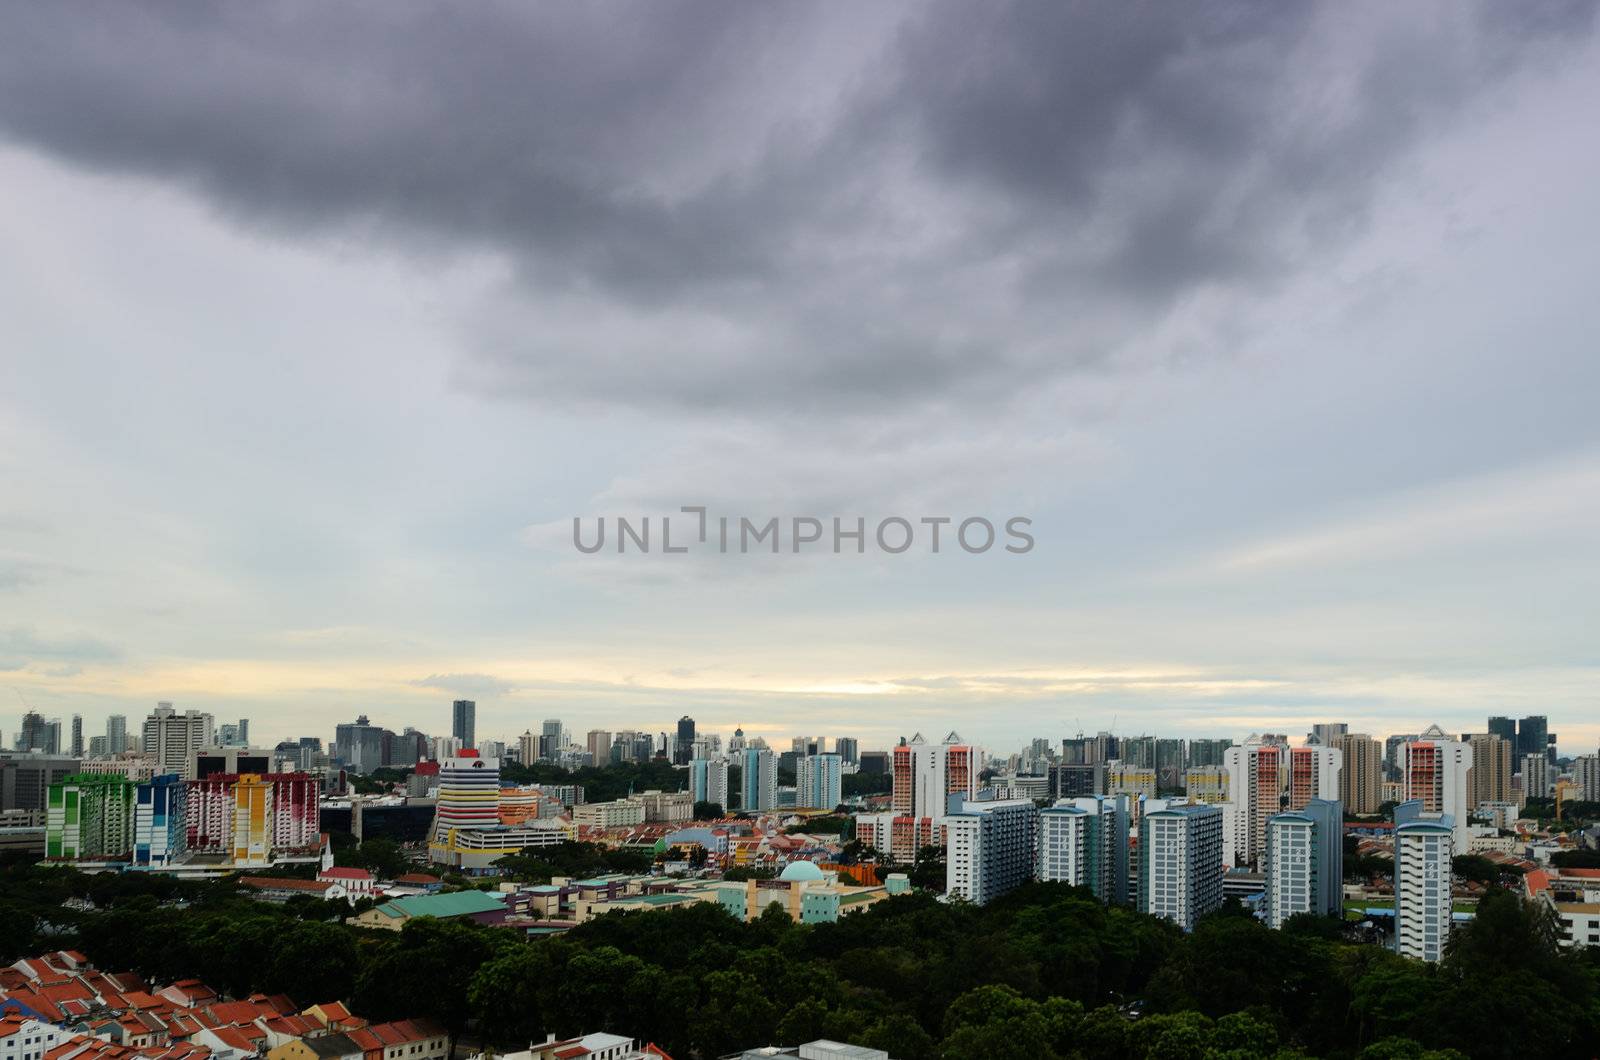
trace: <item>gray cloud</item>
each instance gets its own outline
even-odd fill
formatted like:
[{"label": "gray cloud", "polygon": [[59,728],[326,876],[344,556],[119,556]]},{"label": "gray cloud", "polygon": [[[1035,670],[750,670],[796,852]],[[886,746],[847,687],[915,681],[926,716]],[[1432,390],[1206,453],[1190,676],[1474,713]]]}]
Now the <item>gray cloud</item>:
[{"label": "gray cloud", "polygon": [[0,128],[15,139],[91,167],[179,182],[245,225],[294,237],[375,240],[407,250],[493,252],[515,276],[469,327],[461,381],[483,392],[554,402],[816,413],[1003,401],[1039,381],[1124,357],[1171,308],[1198,294],[1249,296],[1307,269],[1362,229],[1377,183],[1430,132],[1472,111],[1479,93],[1589,31],[1592,5],[969,5],[954,3],[859,10],[805,5],[224,5],[197,11],[163,4],[14,6],[0,26]]},{"label": "gray cloud", "polygon": [[103,662],[118,659],[121,653],[112,645],[93,637],[78,635],[41,635],[31,627],[18,626],[0,630],[0,669],[17,670],[33,665],[47,663],[75,665],[81,662]]},{"label": "gray cloud", "polygon": [[492,696],[504,696],[516,691],[517,686],[488,674],[472,673],[431,674],[430,676],[409,682],[414,686],[435,689],[463,695]]}]

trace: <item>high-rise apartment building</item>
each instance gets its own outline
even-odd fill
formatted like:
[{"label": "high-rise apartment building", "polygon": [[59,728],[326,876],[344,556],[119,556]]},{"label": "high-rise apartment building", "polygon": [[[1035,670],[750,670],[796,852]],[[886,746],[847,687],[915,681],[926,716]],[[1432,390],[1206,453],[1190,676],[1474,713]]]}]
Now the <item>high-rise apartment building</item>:
[{"label": "high-rise apartment building", "polygon": [[133,850],[135,782],[120,774],[77,774],[52,784],[49,789],[46,822],[46,857],[91,861],[117,861],[130,859]]},{"label": "high-rise apartment building", "polygon": [[820,753],[805,756],[799,760],[796,772],[797,784],[796,807],[832,810],[842,802],[842,762],[838,753]]},{"label": "high-rise apartment building", "polygon": [[1442,958],[1452,925],[1452,860],[1454,852],[1455,821],[1449,815],[1425,810],[1421,799],[1408,801],[1396,807],[1394,839],[1394,879],[1396,918],[1395,945],[1399,954],[1426,961],[1438,961]]},{"label": "high-rise apartment building", "polygon": [[1256,865],[1264,851],[1266,820],[1277,812],[1302,808],[1314,799],[1338,800],[1342,752],[1336,747],[1309,746],[1289,747],[1280,736],[1252,735],[1241,746],[1228,748],[1223,757],[1228,774],[1229,803],[1224,804],[1226,840],[1234,865]]},{"label": "high-rise apartment building", "polygon": [[1154,798],[1157,793],[1157,773],[1153,766],[1132,766],[1119,761],[1114,761],[1106,765],[1105,782],[1105,793],[1111,795],[1126,795],[1136,802],[1140,798]]},{"label": "high-rise apartment building", "polygon": [[1059,800],[1039,814],[1039,851],[1036,874],[1040,880],[1062,882],[1089,888],[1100,900],[1109,904],[1124,905],[1128,903],[1129,859],[1129,801],[1126,796],[1090,796]]},{"label": "high-rise apartment building", "polygon": [[1382,804],[1383,762],[1382,745],[1369,734],[1347,733],[1336,738],[1335,745],[1341,751],[1339,797],[1347,812],[1360,815],[1376,814]]},{"label": "high-rise apartment building", "polygon": [[1529,798],[1549,798],[1553,794],[1556,771],[1543,753],[1524,755],[1521,760],[1521,771],[1524,797]]},{"label": "high-rise apartment building", "polygon": [[725,811],[730,809],[728,799],[728,763],[724,760],[696,760],[690,763],[690,786],[695,802],[708,802],[718,805]]},{"label": "high-rise apartment building", "polygon": [[836,740],[836,749],[844,766],[854,766],[859,764],[859,744],[857,738],[841,737]]},{"label": "high-rise apartment building", "polygon": [[965,800],[958,810],[945,818],[947,837],[947,894],[982,905],[1029,881],[1034,875],[1038,844],[1037,835],[1039,813],[1031,799]]},{"label": "high-rise apartment building", "polygon": [[964,743],[955,732],[950,732],[941,744],[929,744],[919,732],[910,741],[893,748],[892,757],[893,784],[891,799],[891,810],[898,816],[939,818],[945,815],[950,796],[968,800],[975,796],[981,764],[981,750]]},{"label": "high-rise apartment building", "polygon": [[158,776],[138,785],[135,796],[133,864],[138,867],[161,868],[174,864],[186,852],[187,827],[186,823],[187,787],[182,777],[173,773]]},{"label": "high-rise apartment building", "polygon": [[83,719],[81,714],[74,714],[71,719],[70,754],[74,757],[81,757],[84,753]]},{"label": "high-rise apartment building", "polygon": [[214,745],[214,719],[211,714],[193,710],[177,713],[170,702],[160,702],[143,724],[142,753],[152,760],[155,773],[176,773],[193,780],[193,760],[197,751]]},{"label": "high-rise apartment building", "polygon": [[1184,773],[1184,792],[1190,800],[1208,804],[1223,804],[1229,802],[1228,771],[1220,765],[1189,767]]},{"label": "high-rise apartment building", "polygon": [[1223,766],[1225,751],[1232,746],[1232,740],[1225,738],[1202,738],[1188,741],[1187,750],[1188,764],[1190,768],[1202,766]]},{"label": "high-rise apartment building", "polygon": [[777,808],[777,765],[776,758],[770,749],[747,747],[744,753],[741,781],[742,789],[741,810],[748,812],[764,812]]},{"label": "high-rise apartment building", "polygon": [[1572,761],[1572,776],[1579,789],[1577,797],[1583,801],[1600,802],[1600,755],[1592,754],[1575,757]]},{"label": "high-rise apartment building", "polygon": [[1174,921],[1186,931],[1192,930],[1199,918],[1220,907],[1223,899],[1223,812],[1220,807],[1197,804],[1183,804],[1146,812],[1140,823],[1139,864],[1139,910]]},{"label": "high-rise apartment building", "polygon": [[[215,773],[185,782],[185,850],[192,853],[223,854],[242,866],[267,864],[276,852],[304,854],[315,851],[319,844],[319,794],[317,780],[307,773]],[[160,778],[153,778],[148,784],[155,785]]]},{"label": "high-rise apartment building", "polygon": [[1471,788],[1467,804],[1469,810],[1485,803],[1507,802],[1511,797],[1513,772],[1513,745],[1497,735],[1492,734],[1473,734],[1467,738],[1472,751]]},{"label": "high-rise apartment building", "polygon": [[1402,801],[1418,800],[1424,812],[1448,814],[1457,832],[1454,842],[1464,851],[1468,842],[1468,814],[1473,807],[1468,804],[1471,793],[1471,773],[1473,766],[1473,751],[1471,745],[1453,738],[1436,725],[1431,725],[1420,736],[1403,747]]},{"label": "high-rise apartment building", "polygon": [[1336,917],[1342,910],[1343,854],[1343,814],[1339,801],[1313,799],[1303,808],[1274,815],[1267,822],[1263,868],[1266,879],[1264,902],[1267,926],[1278,930],[1290,916],[1306,912]]},{"label": "high-rise apartment building", "polygon": [[475,724],[476,705],[474,701],[462,699],[452,702],[452,736],[460,742],[459,747],[464,750],[476,749]]}]

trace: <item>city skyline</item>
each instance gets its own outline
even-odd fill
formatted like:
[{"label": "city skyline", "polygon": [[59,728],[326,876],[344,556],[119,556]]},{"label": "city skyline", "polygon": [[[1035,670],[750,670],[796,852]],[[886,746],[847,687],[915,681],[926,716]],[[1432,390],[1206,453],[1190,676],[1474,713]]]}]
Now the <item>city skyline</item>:
[{"label": "city skyline", "polygon": [[[1592,5],[1275,5],[1270,15],[1206,5],[1131,18],[1119,6],[907,4],[790,7],[485,5],[450,11],[355,3],[225,6],[207,20],[156,4],[14,6],[0,13],[0,363],[0,693],[50,717],[140,715],[161,700],[295,735],[365,712],[439,732],[438,702],[476,700],[478,732],[513,734],[550,714],[611,726],[688,714],[717,729],[850,731],[877,745],[920,728],[1015,746],[1050,726],[1186,735],[1288,729],[1335,717],[1362,731],[1473,730],[1486,715],[1548,714],[1568,754],[1599,747],[1600,427],[1592,278],[1600,269],[1600,143],[1584,134],[1600,84]],[[665,517],[694,506],[749,516],[1029,518],[1028,553],[586,555],[572,546],[572,519]]]}]

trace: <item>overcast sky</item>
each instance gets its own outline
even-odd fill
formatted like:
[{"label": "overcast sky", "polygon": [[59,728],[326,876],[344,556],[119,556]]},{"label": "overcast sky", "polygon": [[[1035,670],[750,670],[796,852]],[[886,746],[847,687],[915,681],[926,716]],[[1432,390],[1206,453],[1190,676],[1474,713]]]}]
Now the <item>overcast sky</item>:
[{"label": "overcast sky", "polygon": [[[257,741],[331,731],[354,714],[443,734],[452,697],[477,698],[480,736],[508,737],[553,716],[572,727],[666,729],[684,712],[715,732],[857,735],[867,747],[954,728],[996,750],[1085,730],[1236,737],[1342,719],[1365,732],[1482,731],[1486,714],[1547,714],[1566,754],[1600,745],[1600,301],[1599,61],[1590,3],[1090,4],[140,4],[0,4],[0,672],[6,745],[27,702],[49,716],[143,715],[157,699],[252,721]],[[733,516],[1032,518],[1031,553],[583,556],[570,543],[573,516],[659,515],[696,503]]]}]

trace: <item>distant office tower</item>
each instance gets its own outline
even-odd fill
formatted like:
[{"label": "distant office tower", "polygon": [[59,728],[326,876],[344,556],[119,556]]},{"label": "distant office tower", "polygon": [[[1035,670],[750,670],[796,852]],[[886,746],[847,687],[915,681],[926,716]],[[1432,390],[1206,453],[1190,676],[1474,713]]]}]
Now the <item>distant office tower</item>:
[{"label": "distant office tower", "polygon": [[889,774],[891,770],[891,752],[885,751],[868,751],[860,753],[860,773]]},{"label": "distant office tower", "polygon": [[945,821],[948,838],[947,857],[947,894],[982,905],[1029,881],[1034,876],[1039,812],[1029,798],[985,801],[966,800]]},{"label": "distant office tower", "polygon": [[50,747],[50,733],[49,724],[41,714],[31,711],[24,714],[15,743],[16,750],[26,752],[38,752],[48,754],[57,754],[59,749]]},{"label": "distant office tower", "polygon": [[193,779],[192,766],[194,755],[199,751],[214,744],[214,719],[212,714],[191,710],[178,714],[169,702],[161,702],[144,722],[142,748],[144,755],[153,760],[155,773],[178,773],[188,779]]},{"label": "distant office tower", "polygon": [[767,748],[747,748],[743,756],[741,810],[748,812],[763,812],[777,807],[777,765],[775,755]]},{"label": "distant office tower", "polygon": [[83,719],[81,714],[73,714],[71,721],[70,754],[75,757],[81,757],[84,752]]},{"label": "distant office tower", "polygon": [[1184,792],[1190,800],[1208,804],[1223,804],[1229,801],[1228,780],[1228,771],[1219,764],[1189,768],[1184,775]]},{"label": "distant office tower", "polygon": [[859,744],[857,738],[841,737],[836,740],[836,748],[844,765],[859,765]]},{"label": "distant office tower", "polygon": [[744,730],[740,727],[736,727],[735,731],[729,741],[728,750],[730,755],[738,755],[744,751],[746,744],[746,738]]},{"label": "distant office tower", "polygon": [[1385,739],[1385,755],[1384,759],[1386,780],[1399,782],[1403,775],[1403,749],[1405,745],[1419,738],[1417,734],[1390,734]]},{"label": "distant office tower", "polygon": [[1518,726],[1518,755],[1523,756],[1530,754],[1548,754],[1548,724],[1546,716],[1529,716],[1521,719]]},{"label": "distant office tower", "polygon": [[1181,804],[1145,813],[1140,823],[1139,862],[1139,908],[1145,913],[1170,919],[1185,930],[1192,930],[1198,919],[1221,906],[1223,875],[1223,813],[1220,807],[1197,804]]},{"label": "distant office tower", "polygon": [[687,764],[691,759],[696,732],[695,722],[692,717],[685,715],[678,720],[676,728],[676,739],[675,746],[668,751],[674,764]]},{"label": "distant office tower", "polygon": [[137,785],[135,800],[133,864],[140,867],[159,868],[170,866],[185,853],[187,832],[186,823],[187,787],[181,776],[169,772]]},{"label": "distant office tower", "polygon": [[1466,806],[1472,810],[1481,804],[1507,801],[1511,798],[1512,777],[1514,773],[1513,758],[1513,745],[1495,734],[1473,734],[1467,739],[1472,751],[1471,789]]},{"label": "distant office tower", "polygon": [[612,736],[610,732],[602,730],[590,730],[586,738],[586,749],[594,766],[603,767],[609,763],[611,756]]},{"label": "distant office tower", "polygon": [[436,841],[448,840],[452,829],[493,827],[499,823],[499,761],[482,758],[473,749],[464,749],[455,757],[440,762],[439,791],[433,835]]},{"label": "distant office tower", "polygon": [[833,810],[842,802],[842,762],[838,753],[820,753],[806,756],[799,760],[796,773],[797,781],[797,807]]},{"label": "distant office tower", "polygon": [[0,810],[23,810],[46,811],[50,786],[80,772],[80,760],[67,756],[46,755],[41,752],[0,756]]},{"label": "distant office tower", "polygon": [[1205,738],[1188,741],[1188,760],[1190,768],[1202,766],[1220,766],[1224,764],[1224,755],[1227,749],[1233,745],[1231,739]]},{"label": "distant office tower", "polygon": [[1336,800],[1339,796],[1339,778],[1342,752],[1337,748],[1315,746],[1289,747],[1277,736],[1253,735],[1241,746],[1228,749],[1223,756],[1228,773],[1229,802],[1225,806],[1227,843],[1234,865],[1257,865],[1264,850],[1266,819],[1284,809],[1300,809],[1314,799]]},{"label": "distant office tower", "polygon": [[1420,800],[1412,800],[1396,806],[1394,840],[1394,881],[1396,905],[1395,947],[1399,954],[1427,961],[1437,961],[1442,957],[1452,925],[1452,900],[1451,889],[1455,823],[1450,815],[1427,811]]},{"label": "distant office tower", "polygon": [[46,857],[91,861],[129,860],[133,847],[135,782],[122,774],[77,774],[52,784],[49,790],[46,823]]},{"label": "distant office tower", "polygon": [[1153,767],[1133,766],[1116,761],[1107,764],[1105,776],[1106,794],[1113,795],[1128,795],[1135,801],[1140,797],[1153,798],[1157,795],[1156,771]]},{"label": "distant office tower", "polygon": [[460,741],[460,749],[476,749],[475,728],[475,720],[476,706],[473,700],[455,700],[452,705],[452,736]]},{"label": "distant office tower", "polygon": [[1555,773],[1544,753],[1524,755],[1521,760],[1523,785],[1523,793],[1526,798],[1548,798],[1552,795]]},{"label": "distant office tower", "polygon": [[1051,766],[1049,770],[1050,786],[1050,797],[1057,799],[1101,795],[1107,792],[1106,763],[1064,763]]},{"label": "distant office tower", "polygon": [[1342,759],[1340,774],[1339,798],[1347,812],[1360,815],[1376,814],[1383,802],[1382,793],[1383,772],[1382,745],[1370,735],[1346,733],[1336,738],[1335,746],[1341,751]]},{"label": "distant office tower", "polygon": [[335,730],[334,755],[349,771],[357,773],[369,773],[388,763],[394,733],[380,726],[371,724],[366,714],[360,714],[353,723],[338,723]]},{"label": "distant office tower", "polygon": [[690,786],[696,802],[709,802],[720,806],[725,812],[730,809],[728,801],[728,763],[724,760],[697,760],[691,763],[690,772]]},{"label": "distant office tower", "polygon": [[1514,719],[1503,716],[1492,716],[1487,719],[1486,731],[1491,735],[1498,736],[1512,745],[1514,759],[1518,757],[1518,746],[1517,725]]},{"label": "distant office tower", "polygon": [[1318,723],[1313,726],[1313,730],[1308,736],[1308,742],[1324,747],[1338,747],[1337,739],[1348,732],[1348,725],[1344,723]]},{"label": "distant office tower", "polygon": [[218,744],[225,747],[247,747],[249,743],[249,719],[241,719],[236,723],[224,723],[219,727],[217,736]]},{"label": "distant office tower", "polygon": [[1089,888],[1103,902],[1124,906],[1128,902],[1129,858],[1129,801],[1126,796],[1090,796],[1070,800],[1062,799],[1040,812],[1037,878]]},{"label": "distant office tower", "polygon": [[1457,832],[1454,842],[1464,851],[1468,842],[1468,821],[1473,751],[1469,744],[1453,739],[1437,725],[1432,725],[1415,740],[1403,745],[1403,800],[1419,800],[1424,811],[1449,815]]},{"label": "distant office tower", "polygon": [[106,732],[107,754],[121,754],[128,750],[128,740],[126,728],[126,716],[121,714],[112,714],[107,719]]},{"label": "distant office tower", "polygon": [[1342,912],[1343,854],[1343,815],[1339,801],[1313,799],[1303,808],[1278,814],[1268,818],[1263,866],[1266,878],[1265,905],[1267,926],[1276,929],[1295,914],[1308,912],[1335,917]]}]

